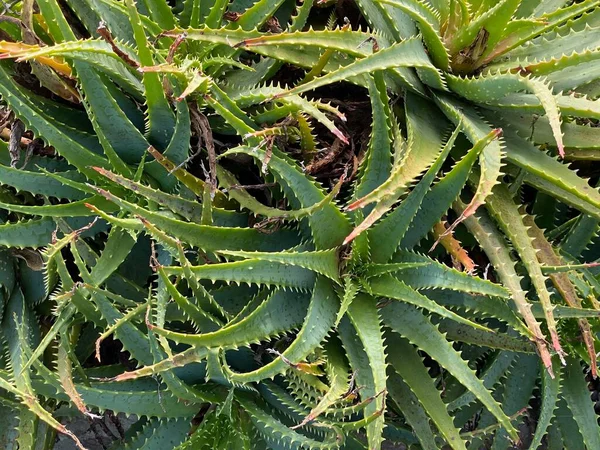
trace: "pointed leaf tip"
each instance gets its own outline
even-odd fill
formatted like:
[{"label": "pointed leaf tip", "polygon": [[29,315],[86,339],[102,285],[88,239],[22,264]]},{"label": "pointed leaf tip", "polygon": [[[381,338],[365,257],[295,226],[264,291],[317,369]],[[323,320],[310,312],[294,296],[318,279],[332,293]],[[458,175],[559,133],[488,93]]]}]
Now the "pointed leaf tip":
[{"label": "pointed leaf tip", "polygon": [[106,176],[106,175],[109,171],[101,167],[97,166],[92,166],[91,168],[102,175]]},{"label": "pointed leaf tip", "polygon": [[340,130],[336,128],[337,129],[333,130],[333,134],[339,139],[346,145],[350,144],[348,139]]}]

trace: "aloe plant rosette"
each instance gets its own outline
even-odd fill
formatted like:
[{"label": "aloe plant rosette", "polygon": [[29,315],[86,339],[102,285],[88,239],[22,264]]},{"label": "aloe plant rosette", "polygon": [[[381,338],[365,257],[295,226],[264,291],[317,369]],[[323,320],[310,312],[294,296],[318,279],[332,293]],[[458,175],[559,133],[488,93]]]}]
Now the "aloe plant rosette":
[{"label": "aloe plant rosette", "polygon": [[[384,439],[432,448],[477,448],[488,436],[499,449],[518,439],[517,427],[536,387],[543,392],[532,449],[547,439],[599,448],[596,419],[580,363],[585,361],[596,376],[595,331],[598,308],[594,265],[599,193],[563,160],[593,160],[599,144],[593,124],[597,114],[594,33],[598,2],[586,1],[556,6],[556,2],[358,1],[359,7],[374,32],[343,29],[305,30],[310,2],[280,11],[280,2],[260,1],[248,8],[217,1],[209,10],[190,0],[174,10],[164,1],[67,1],[90,37],[78,40],[57,1],[38,1],[41,17],[24,1],[21,20],[51,45],[41,45],[12,28],[14,42],[2,43],[4,59],[28,61],[48,94],[19,83],[15,63],[0,64],[0,97],[25,125],[58,155],[34,155],[24,170],[10,167],[8,146],[1,140],[2,221],[0,243],[9,248],[43,248],[45,291],[32,302],[25,279],[16,284],[14,255],[2,253],[3,344],[7,351],[0,375],[3,415],[11,424],[1,438],[29,449],[52,428],[76,438],[57,418],[64,404],[75,414],[93,415],[108,409],[140,417],[121,445],[134,448],[380,448]],[[356,175],[350,166],[326,188],[309,176],[290,149],[309,159],[319,148],[310,122],[319,122],[341,146],[350,139],[337,122],[345,117],[335,106],[301,94],[342,80],[358,84],[368,93],[372,116],[371,132]],[[310,70],[296,86],[268,84],[285,62]],[[127,353],[127,363],[103,361],[103,348],[115,338]],[[239,181],[249,173],[262,178],[263,197]],[[285,32],[259,31],[275,13]],[[38,314],[53,317],[41,331]],[[221,146],[213,140],[213,132],[227,137]],[[193,417],[202,418],[188,439]],[[531,206],[515,200],[522,191]],[[189,160],[190,140],[197,146]],[[453,236],[462,232],[464,245]]]}]

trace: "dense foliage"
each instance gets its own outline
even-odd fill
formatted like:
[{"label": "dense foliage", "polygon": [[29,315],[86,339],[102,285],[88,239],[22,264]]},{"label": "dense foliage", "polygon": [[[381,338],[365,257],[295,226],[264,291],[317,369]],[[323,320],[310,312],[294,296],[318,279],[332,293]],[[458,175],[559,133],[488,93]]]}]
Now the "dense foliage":
[{"label": "dense foliage", "polygon": [[0,17],[0,229],[0,444],[7,449],[52,449],[57,432],[69,435],[80,449],[85,447],[68,426],[73,417],[95,418],[106,411],[136,416],[137,421],[112,449],[381,449],[385,441],[427,449],[600,448],[600,432],[589,390],[595,390],[600,307],[600,244],[596,238],[600,216],[596,160],[600,159],[600,0],[358,0],[335,5],[287,0],[230,1],[102,0],[21,0]]}]

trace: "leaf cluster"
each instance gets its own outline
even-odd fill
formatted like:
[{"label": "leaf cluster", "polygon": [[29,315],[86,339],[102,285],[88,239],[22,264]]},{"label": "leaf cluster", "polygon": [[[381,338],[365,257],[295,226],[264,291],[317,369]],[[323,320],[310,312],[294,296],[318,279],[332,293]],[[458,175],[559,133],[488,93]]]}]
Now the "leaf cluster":
[{"label": "leaf cluster", "polygon": [[[215,2],[148,0],[23,0],[0,26],[0,98],[7,115],[0,144],[0,343],[0,440],[7,449],[52,448],[56,432],[68,435],[80,449],[85,446],[69,428],[68,418],[111,413],[136,416],[138,422],[111,448],[177,449],[381,449],[385,440],[426,449],[449,448],[600,448],[600,434],[589,390],[597,376],[596,343],[600,317],[597,231],[600,218],[600,195],[594,186],[599,148],[598,1],[510,0],[356,0],[369,31],[343,26],[310,27],[314,4],[275,0]],[[371,127],[363,149],[352,150],[356,136],[341,109],[318,97],[335,83],[354,84],[370,103]],[[518,437],[525,417],[536,424],[526,445]],[[314,179],[325,166],[333,175]],[[289,81],[292,65],[302,76]]]}]

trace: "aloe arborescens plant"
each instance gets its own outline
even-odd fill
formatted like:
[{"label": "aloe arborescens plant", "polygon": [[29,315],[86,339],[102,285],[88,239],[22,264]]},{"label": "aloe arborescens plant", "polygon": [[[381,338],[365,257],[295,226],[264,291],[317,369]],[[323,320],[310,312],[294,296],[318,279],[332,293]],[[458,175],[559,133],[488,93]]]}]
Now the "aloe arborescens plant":
[{"label": "aloe arborescens plant", "polygon": [[[38,0],[39,16],[30,1],[21,2],[22,30],[6,25],[12,42],[0,42],[4,58],[19,61],[0,65],[0,97],[17,118],[57,153],[34,154],[21,170],[18,126],[13,126],[11,145],[0,140],[3,223],[0,286],[3,338],[7,353],[0,376],[5,443],[33,448],[57,430],[78,440],[59,419],[61,414],[93,415],[105,410],[139,416],[121,445],[141,448],[380,448],[384,439],[429,448],[478,448],[488,436],[498,449],[518,440],[517,427],[536,387],[541,390],[539,416],[530,447],[538,448],[547,432],[550,443],[600,447],[597,425],[580,362],[582,358],[596,377],[597,281],[593,265],[600,194],[559,158],[593,160],[598,146],[594,124],[597,114],[594,36],[598,2],[586,1],[556,7],[554,2],[370,1],[357,2],[373,32],[333,29],[303,31],[312,5],[261,1],[246,9],[241,4],[216,1],[210,9],[190,0],[172,9],[165,1],[67,1],[68,15],[55,0]],[[319,121],[342,146],[350,138],[330,117],[344,119],[336,107],[300,94],[343,80],[364,87],[371,102],[372,130],[357,172],[349,164],[326,190],[307,174],[290,150],[310,162],[319,146],[308,121]],[[304,79],[289,88],[267,83],[285,63],[311,69]],[[109,365],[104,350],[112,338],[120,342],[129,359]],[[44,90],[23,79],[18,67],[27,60]],[[262,176],[264,196],[257,196],[239,180]],[[37,281],[33,257],[43,260],[44,292],[35,289]],[[491,263],[478,277],[475,260]],[[186,442],[194,416],[202,420]],[[197,149],[188,157],[191,134]],[[514,201],[520,192],[531,206]],[[451,233],[461,233],[463,245]]]}]

